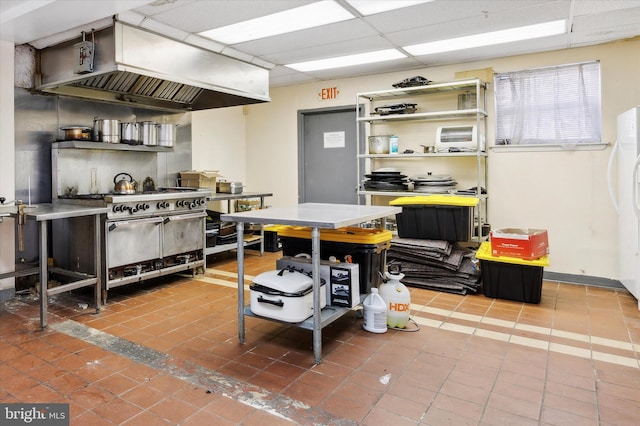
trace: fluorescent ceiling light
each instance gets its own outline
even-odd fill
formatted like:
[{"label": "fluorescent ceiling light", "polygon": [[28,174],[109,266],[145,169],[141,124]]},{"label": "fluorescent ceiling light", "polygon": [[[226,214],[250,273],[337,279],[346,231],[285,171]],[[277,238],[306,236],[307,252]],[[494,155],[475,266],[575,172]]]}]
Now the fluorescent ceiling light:
[{"label": "fluorescent ceiling light", "polygon": [[348,3],[356,9],[364,16],[370,15],[416,5],[429,2],[434,0],[347,0]]},{"label": "fluorescent ceiling light", "polygon": [[384,50],[350,55],[311,61],[297,63],[285,65],[287,67],[303,72],[331,69],[377,62],[381,62],[395,59],[406,58],[404,54],[395,49]]},{"label": "fluorescent ceiling light", "polygon": [[333,1],[320,1],[311,4],[265,16],[203,32],[200,35],[225,44],[230,45],[300,30],[338,22],[356,18],[350,13]]},{"label": "fluorescent ceiling light", "polygon": [[538,38],[566,33],[567,29],[567,20],[559,20],[549,22],[480,34],[407,46],[402,48],[411,54],[416,56],[432,54],[452,51],[505,43],[530,39]]},{"label": "fluorescent ceiling light", "polygon": [[45,6],[48,4],[52,3],[56,0],[44,0],[36,1],[30,0],[32,1],[26,1],[7,3],[3,4],[2,12],[0,15],[0,23],[6,23],[11,20],[16,19]]}]

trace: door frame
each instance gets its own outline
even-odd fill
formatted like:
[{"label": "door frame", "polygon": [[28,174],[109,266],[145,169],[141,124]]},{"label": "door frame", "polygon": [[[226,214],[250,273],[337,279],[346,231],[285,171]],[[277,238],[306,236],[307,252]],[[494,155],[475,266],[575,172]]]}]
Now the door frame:
[{"label": "door frame", "polygon": [[[306,116],[337,112],[341,112],[354,111],[362,117],[364,112],[362,107],[356,108],[356,104],[330,107],[299,110],[297,111],[298,132],[298,203],[302,203],[306,202],[305,184],[305,167],[304,163],[305,155],[305,120]],[[360,135],[357,152],[361,153],[365,152],[364,127],[364,123],[356,121],[353,125],[360,126],[360,132],[356,133]],[[358,181],[353,183],[359,188],[364,175],[364,158],[356,159],[360,166],[359,169],[362,175],[358,177]],[[363,204],[364,200],[364,195],[358,196],[359,204]]]}]

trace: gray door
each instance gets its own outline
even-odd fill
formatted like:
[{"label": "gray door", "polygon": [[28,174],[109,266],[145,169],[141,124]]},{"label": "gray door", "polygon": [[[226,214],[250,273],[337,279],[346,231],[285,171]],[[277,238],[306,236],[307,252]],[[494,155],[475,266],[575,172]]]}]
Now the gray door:
[{"label": "gray door", "polygon": [[307,202],[349,204],[358,204],[356,160],[357,156],[356,143],[356,117],[355,106],[302,111],[299,113],[299,195],[301,203]]}]

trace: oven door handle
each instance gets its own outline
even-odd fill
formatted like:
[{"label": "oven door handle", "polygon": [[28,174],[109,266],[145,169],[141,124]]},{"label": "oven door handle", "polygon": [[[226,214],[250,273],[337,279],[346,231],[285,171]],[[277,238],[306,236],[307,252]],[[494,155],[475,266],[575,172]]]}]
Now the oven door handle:
[{"label": "oven door handle", "polygon": [[207,216],[208,215],[204,212],[198,212],[194,213],[183,214],[171,215],[164,218],[163,223],[166,224],[172,221],[186,220],[190,219],[199,218],[203,218]]},{"label": "oven door handle", "polygon": [[110,232],[116,229],[117,227],[125,225],[131,225],[147,223],[154,223],[158,225],[163,222],[161,218],[146,218],[144,219],[140,219],[128,221],[116,221],[109,224],[108,229]]}]

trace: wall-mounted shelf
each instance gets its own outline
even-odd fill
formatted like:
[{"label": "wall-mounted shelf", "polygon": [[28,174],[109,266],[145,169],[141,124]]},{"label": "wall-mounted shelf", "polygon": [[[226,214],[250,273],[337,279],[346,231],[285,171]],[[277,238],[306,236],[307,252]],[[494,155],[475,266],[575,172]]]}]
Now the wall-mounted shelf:
[{"label": "wall-mounted shelf", "polygon": [[72,140],[74,141],[58,141],[53,143],[59,148],[64,149],[68,148],[79,149],[91,149],[100,150],[123,151],[152,152],[169,152],[173,151],[173,148],[160,146],[136,145],[132,145],[121,143],[109,143],[86,141]]}]

